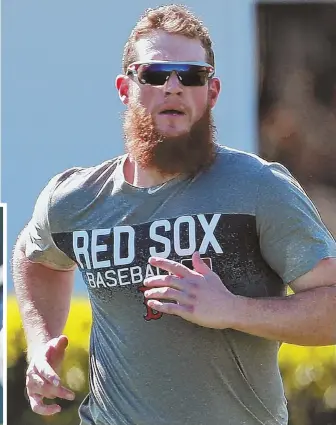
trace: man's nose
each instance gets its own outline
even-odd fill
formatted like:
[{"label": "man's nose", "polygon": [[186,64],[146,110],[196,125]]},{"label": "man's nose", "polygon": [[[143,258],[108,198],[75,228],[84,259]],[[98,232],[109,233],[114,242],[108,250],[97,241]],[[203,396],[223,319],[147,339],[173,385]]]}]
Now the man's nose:
[{"label": "man's nose", "polygon": [[172,72],[172,73],[166,82],[164,86],[165,92],[166,95],[173,94],[181,94],[183,90],[183,86],[180,81],[176,72]]}]

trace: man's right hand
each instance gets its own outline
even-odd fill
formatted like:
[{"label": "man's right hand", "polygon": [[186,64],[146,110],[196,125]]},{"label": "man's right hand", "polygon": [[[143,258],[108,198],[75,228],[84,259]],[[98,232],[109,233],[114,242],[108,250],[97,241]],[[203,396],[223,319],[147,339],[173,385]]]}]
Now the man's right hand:
[{"label": "man's right hand", "polygon": [[66,336],[62,335],[52,339],[48,343],[38,347],[33,355],[27,370],[26,377],[26,385],[27,393],[32,410],[36,413],[42,415],[52,415],[61,411],[61,407],[57,404],[45,405],[43,399],[46,398],[50,399],[59,398],[72,400],[76,397],[74,393],[61,385],[60,378],[56,372],[59,368],[63,360],[66,348],[68,344],[68,340]]}]

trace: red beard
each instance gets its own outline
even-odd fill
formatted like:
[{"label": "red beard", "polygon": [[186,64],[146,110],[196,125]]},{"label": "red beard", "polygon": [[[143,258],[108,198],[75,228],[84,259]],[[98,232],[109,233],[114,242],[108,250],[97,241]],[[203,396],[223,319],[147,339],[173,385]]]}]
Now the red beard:
[{"label": "red beard", "polygon": [[190,132],[174,137],[166,137],[159,133],[156,128],[152,118],[141,105],[129,105],[125,115],[123,124],[126,150],[142,169],[155,169],[164,176],[169,176],[184,173],[192,176],[196,174],[201,170],[210,166],[215,156],[215,134],[216,130],[210,108],[207,108],[203,115],[192,127]]}]

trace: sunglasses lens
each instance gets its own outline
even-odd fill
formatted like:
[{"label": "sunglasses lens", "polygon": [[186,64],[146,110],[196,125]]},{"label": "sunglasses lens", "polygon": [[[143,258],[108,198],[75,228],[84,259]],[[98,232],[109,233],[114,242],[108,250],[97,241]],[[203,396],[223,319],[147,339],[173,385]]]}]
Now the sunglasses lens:
[{"label": "sunglasses lens", "polygon": [[203,67],[192,65],[190,65],[188,70],[184,71],[184,70],[179,71],[178,74],[180,78],[181,82],[184,86],[203,86],[205,85],[208,78],[208,72]]},{"label": "sunglasses lens", "polygon": [[168,63],[155,63],[151,64],[144,64],[139,66],[137,70],[137,74],[139,81],[143,84],[147,84],[155,86],[163,86],[173,71],[177,73],[179,79],[184,86],[204,86],[209,78],[209,71],[206,67],[199,65]]},{"label": "sunglasses lens", "polygon": [[170,71],[163,70],[161,66],[160,68],[160,64],[150,64],[146,65],[142,65],[138,68],[137,73],[139,80],[142,84],[147,84],[155,86],[159,86],[164,85],[166,81],[170,74]]}]

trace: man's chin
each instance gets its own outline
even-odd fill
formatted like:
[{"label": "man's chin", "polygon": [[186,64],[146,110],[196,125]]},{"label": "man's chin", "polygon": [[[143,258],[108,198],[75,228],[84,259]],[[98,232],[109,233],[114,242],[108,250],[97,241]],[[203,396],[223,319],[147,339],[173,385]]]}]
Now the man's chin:
[{"label": "man's chin", "polygon": [[189,134],[191,132],[185,129],[162,129],[157,129],[158,133],[162,136],[163,139],[177,139],[181,137],[183,137]]}]

